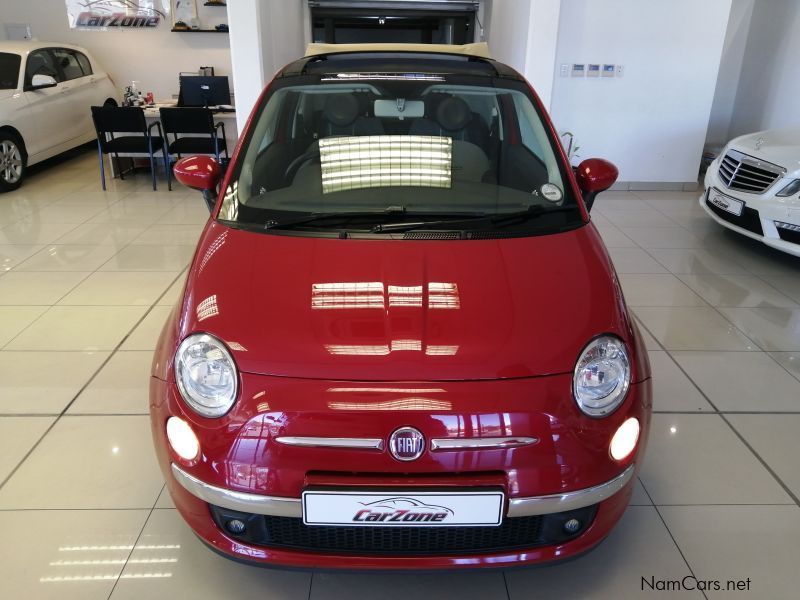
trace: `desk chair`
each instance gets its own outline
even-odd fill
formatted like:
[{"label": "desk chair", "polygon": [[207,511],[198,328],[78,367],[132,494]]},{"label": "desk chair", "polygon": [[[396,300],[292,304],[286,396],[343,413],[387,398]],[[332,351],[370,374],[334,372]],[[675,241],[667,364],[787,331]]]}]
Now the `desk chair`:
[{"label": "desk chair", "polygon": [[[139,107],[92,106],[91,111],[98,138],[98,148],[102,188],[105,192],[106,186],[103,154],[113,155],[119,166],[119,154],[148,156],[150,160],[153,190],[157,190],[155,154],[162,153],[166,170],[169,172],[169,158],[164,152],[164,139],[160,125],[157,121],[148,126],[143,109]],[[120,179],[125,179],[122,170],[118,168]],[[154,136],[151,131],[157,129],[158,135]]]},{"label": "desk chair", "polygon": [[[160,116],[164,131],[164,151],[168,161],[173,154],[179,158],[185,154],[205,154],[214,155],[217,161],[221,163],[221,152],[225,153],[226,162],[229,158],[224,125],[221,121],[214,124],[212,110],[205,108],[187,107],[177,108],[160,108]],[[168,184],[171,191],[171,169],[168,169]],[[170,143],[170,134],[173,138]]]}]

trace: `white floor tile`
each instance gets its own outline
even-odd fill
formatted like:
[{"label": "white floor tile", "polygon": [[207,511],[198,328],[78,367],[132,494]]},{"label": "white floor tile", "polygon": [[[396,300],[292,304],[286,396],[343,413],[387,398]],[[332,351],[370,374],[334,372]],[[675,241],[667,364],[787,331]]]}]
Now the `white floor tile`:
[{"label": "white floor tile", "polygon": [[708,414],[685,415],[675,414],[654,414],[652,422],[644,465],[640,473],[640,479],[656,505],[719,504],[789,504],[793,502],[779,484],[719,416]]},{"label": "white floor tile", "polygon": [[139,351],[135,352],[117,351],[83,391],[69,410],[69,414],[148,414],[150,370],[153,357],[153,351]]},{"label": "white floor tile", "polygon": [[59,305],[122,305],[151,306],[166,290],[173,282],[179,273],[166,271],[152,272],[114,272],[110,271],[93,273],[73,290],[59,301]]},{"label": "white floor tile", "polygon": [[311,572],[274,569],[263,569],[241,564],[219,556],[205,546],[190,530],[175,510],[155,510],[150,516],[144,529],[111,597],[113,600],[168,599],[218,600],[222,599],[249,598],[266,600],[308,598],[311,581]]},{"label": "white floor tile", "polygon": [[6,274],[0,278],[0,305],[27,305],[31,306],[42,305],[48,306],[56,303],[92,273],[88,272],[75,271],[55,272],[35,272],[13,271]]},{"label": "white floor tile", "polygon": [[15,268],[16,271],[94,271],[106,262],[118,252],[117,248],[110,246],[82,245],[51,245],[44,248]]},{"label": "white floor tile", "polygon": [[800,412],[800,382],[793,377],[767,354],[759,352],[748,353],[742,352],[674,352],[673,356],[710,400],[721,411],[787,411]]},{"label": "white floor tile", "polygon": [[85,384],[100,367],[108,356],[108,352],[42,352],[38,351],[26,352],[0,351],[0,414],[58,414],[74,399]]},{"label": "white floor tile", "polygon": [[658,411],[714,411],[713,407],[708,403],[692,382],[681,370],[665,351],[649,351],[652,374],[653,398],[653,410]]},{"label": "white floor tile", "polygon": [[707,307],[635,307],[634,312],[646,327],[666,350],[711,350],[750,351],[759,350],[758,346],[715,310]]},{"label": "white floor tile", "polygon": [[[722,591],[707,591],[708,598],[762,598],[795,600],[800,586],[800,571],[797,567],[797,549],[800,545],[800,509],[796,506],[695,506],[691,507],[663,507],[661,511],[669,528],[698,579],[721,580]],[[749,578],[749,591],[725,591],[728,580],[742,580],[744,586]]]},{"label": "white floor tile", "polygon": [[[56,306],[51,308],[7,345],[5,349],[14,350],[92,351],[113,350],[133,328],[146,311],[146,307],[124,306]],[[4,308],[0,306],[0,316]],[[2,321],[0,321],[0,332],[2,329]]]},{"label": "white floor tile", "polygon": [[42,306],[0,306],[0,349],[5,346],[21,332],[44,314],[48,307]]},{"label": "white floor tile", "polygon": [[190,246],[178,246],[174,245],[168,246],[138,245],[140,246],[129,246],[120,251],[101,267],[100,271],[181,271],[188,265],[194,253],[194,248]]},{"label": "white floor tile", "polygon": [[143,350],[154,351],[156,347],[158,339],[166,321],[173,308],[170,306],[155,306],[141,323],[124,342],[121,348],[123,350]]},{"label": "white floor tile", "polygon": [[670,274],[620,274],[620,280],[627,304],[631,307],[644,306],[706,306],[706,302],[674,275]]},{"label": "white floor tile", "polygon": [[0,484],[7,478],[46,431],[56,417],[36,417],[32,416],[18,417],[1,416],[0,421]]},{"label": "white floor tile", "polygon": [[154,506],[163,484],[161,472],[157,465],[152,446],[149,418],[145,416],[65,416],[60,419],[0,491],[0,509],[149,509]]},{"label": "white floor tile", "polygon": [[[642,577],[670,580],[681,579],[691,573],[654,507],[630,506],[618,526],[602,544],[581,558],[560,565],[544,568],[508,571],[506,575],[509,597],[513,600],[526,600],[533,597],[550,598],[652,598],[654,593],[648,589],[642,590]],[[681,593],[680,598],[703,598],[702,593]]]},{"label": "white floor tile", "polygon": [[9,600],[26,598],[48,600],[107,600],[148,515],[148,511],[107,511],[0,511],[0,553],[3,557],[2,576],[0,580],[0,597]]}]

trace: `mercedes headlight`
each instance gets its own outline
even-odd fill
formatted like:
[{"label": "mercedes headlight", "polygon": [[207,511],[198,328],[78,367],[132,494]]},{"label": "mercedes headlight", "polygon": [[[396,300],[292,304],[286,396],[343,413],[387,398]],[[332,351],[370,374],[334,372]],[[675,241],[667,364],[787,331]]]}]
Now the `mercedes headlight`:
[{"label": "mercedes headlight", "polygon": [[781,197],[785,197],[792,196],[800,192],[800,179],[796,179],[792,181],[776,194],[776,196]]},{"label": "mercedes headlight", "polygon": [[631,373],[630,363],[623,341],[616,337],[605,335],[592,340],[583,351],[576,365],[573,380],[573,392],[577,403],[582,412],[591,417],[603,417],[615,411],[623,401],[630,385]]},{"label": "mercedes headlight", "polygon": [[192,409],[203,416],[211,418],[221,417],[230,410],[236,399],[238,388],[238,372],[232,356],[221,341],[208,334],[194,334],[187,337],[179,346],[175,360],[175,374],[178,387],[183,398]]}]

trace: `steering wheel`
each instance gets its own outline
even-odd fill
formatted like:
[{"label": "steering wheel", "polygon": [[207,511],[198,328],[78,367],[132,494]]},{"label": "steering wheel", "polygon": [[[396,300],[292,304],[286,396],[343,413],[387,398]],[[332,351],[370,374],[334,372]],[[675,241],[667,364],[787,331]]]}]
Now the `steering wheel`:
[{"label": "steering wheel", "polygon": [[319,148],[315,148],[304,153],[293,160],[288,166],[284,175],[284,179],[287,183],[292,182],[296,174],[300,169],[300,168],[320,156]]}]

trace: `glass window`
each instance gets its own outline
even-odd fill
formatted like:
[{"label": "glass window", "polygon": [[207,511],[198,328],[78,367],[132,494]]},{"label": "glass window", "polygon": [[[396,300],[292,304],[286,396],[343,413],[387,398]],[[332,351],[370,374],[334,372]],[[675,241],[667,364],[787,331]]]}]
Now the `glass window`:
[{"label": "glass window", "polygon": [[78,61],[76,54],[71,50],[63,48],[53,48],[52,52],[55,58],[56,62],[64,76],[65,81],[76,79],[85,75]]},{"label": "glass window", "polygon": [[84,76],[93,74],[92,66],[88,58],[82,53],[77,51],[73,51],[81,67]]},{"label": "glass window", "polygon": [[341,229],[345,221],[331,218],[344,213],[365,215],[365,221],[346,224],[345,229],[374,231],[375,224],[421,221],[420,215],[430,216],[440,230],[449,228],[442,220],[460,220],[457,228],[463,231],[465,219],[475,219],[469,228],[491,228],[501,221],[507,230],[556,232],[582,224],[582,214],[554,149],[555,145],[527,88],[518,82],[450,76],[418,74],[383,75],[343,74],[330,81],[315,79],[304,86],[291,80],[272,92],[257,116],[251,135],[245,140],[219,219],[266,229],[307,217],[327,216],[312,226],[317,229]]},{"label": "glass window", "polygon": [[21,62],[21,58],[18,54],[4,53],[0,53],[0,90],[16,89],[19,81],[19,73]]},{"label": "glass window", "polygon": [[26,85],[30,85],[32,81],[33,76],[38,74],[43,75],[47,75],[53,77],[58,81],[62,80],[53,57],[49,50],[43,49],[29,53],[26,68]]}]

